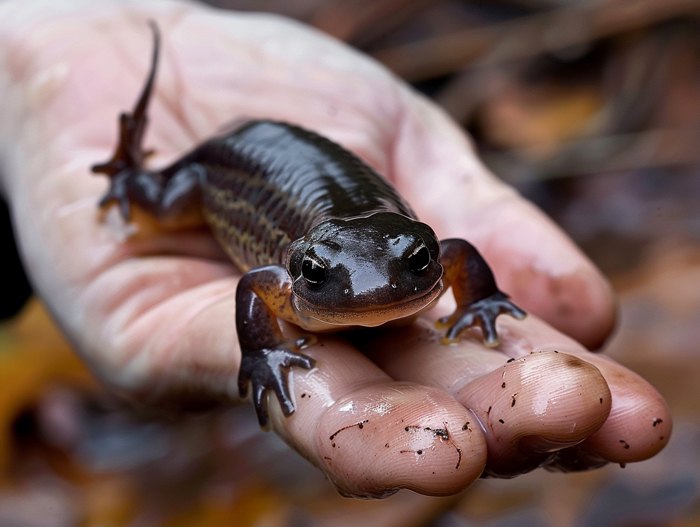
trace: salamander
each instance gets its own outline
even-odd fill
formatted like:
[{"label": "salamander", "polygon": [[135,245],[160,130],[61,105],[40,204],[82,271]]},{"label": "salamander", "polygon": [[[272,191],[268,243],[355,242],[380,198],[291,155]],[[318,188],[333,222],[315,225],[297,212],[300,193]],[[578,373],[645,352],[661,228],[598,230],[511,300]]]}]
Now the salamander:
[{"label": "salamander", "polygon": [[495,318],[503,312],[521,320],[526,314],[498,289],[492,271],[474,246],[462,239],[439,240],[432,229],[420,220],[391,183],[351,152],[317,133],[292,124],[270,120],[249,120],[228,134],[207,140],[170,165],[157,171],[144,167],[148,153],[141,146],[147,120],[147,109],[153,90],[158,61],[160,36],[153,23],[154,43],[150,71],[133,111],[119,115],[119,140],[111,160],[92,167],[93,172],[108,175],[111,186],[98,204],[103,208],[116,204],[124,221],[129,221],[134,205],[170,227],[205,222],[237,268],[244,273],[237,287],[235,321],[242,356],[238,380],[240,395],[245,398],[250,390],[261,427],[268,425],[268,392],[274,392],[286,417],[296,410],[287,384],[290,367],[313,368],[314,360],[299,351],[314,342],[311,336],[296,340],[285,338],[277,320],[282,319],[310,332],[336,331],[359,327],[376,327],[391,321],[409,322],[428,309],[451,287],[457,306],[453,314],[437,322],[447,329],[443,343],[455,342],[466,328],[480,327],[485,345],[498,345]]}]

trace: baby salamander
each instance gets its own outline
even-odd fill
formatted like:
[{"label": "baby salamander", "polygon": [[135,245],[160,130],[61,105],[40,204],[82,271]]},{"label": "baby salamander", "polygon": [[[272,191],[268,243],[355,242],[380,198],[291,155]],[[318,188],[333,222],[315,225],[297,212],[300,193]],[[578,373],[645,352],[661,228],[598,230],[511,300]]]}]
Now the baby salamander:
[{"label": "baby salamander", "polygon": [[292,341],[283,336],[277,319],[285,320],[311,332],[335,331],[358,327],[375,327],[398,319],[406,323],[435,305],[440,296],[452,286],[457,309],[438,323],[448,328],[444,342],[455,342],[466,328],[480,327],[485,345],[497,345],[496,317],[503,312],[522,320],[526,313],[510,301],[497,287],[492,271],[477,250],[463,239],[438,240],[432,228],[420,221],[392,184],[349,151],[314,132],[287,123],[252,119],[228,134],[208,140],[166,168],[154,171],[143,167],[147,153],[141,146],[158,61],[159,35],[154,24],[154,48],[150,72],[133,112],[120,114],[118,144],[112,159],[91,169],[110,177],[110,188],[99,203],[102,208],[117,204],[124,219],[129,220],[133,204],[171,227],[205,221],[233,262],[244,274],[237,287],[235,320],[242,355],[238,383],[242,398],[250,391],[262,427],[268,425],[267,391],[273,390],[286,417],[295,411],[288,387],[289,367],[313,368],[314,360],[298,352],[313,341],[310,337]]}]

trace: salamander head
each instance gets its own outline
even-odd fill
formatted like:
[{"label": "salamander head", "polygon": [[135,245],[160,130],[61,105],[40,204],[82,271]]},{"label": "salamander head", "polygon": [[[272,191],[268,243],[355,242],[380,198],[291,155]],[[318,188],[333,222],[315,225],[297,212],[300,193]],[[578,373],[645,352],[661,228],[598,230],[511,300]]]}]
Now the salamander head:
[{"label": "salamander head", "polygon": [[316,226],[304,238],[297,240],[290,245],[287,258],[287,269],[293,280],[293,301],[297,310],[311,318],[336,325],[377,326],[389,321],[413,315],[433,302],[442,292],[442,279],[443,269],[439,262],[440,246],[435,234],[429,226],[399,214],[387,212],[380,212],[365,217],[329,220]]}]

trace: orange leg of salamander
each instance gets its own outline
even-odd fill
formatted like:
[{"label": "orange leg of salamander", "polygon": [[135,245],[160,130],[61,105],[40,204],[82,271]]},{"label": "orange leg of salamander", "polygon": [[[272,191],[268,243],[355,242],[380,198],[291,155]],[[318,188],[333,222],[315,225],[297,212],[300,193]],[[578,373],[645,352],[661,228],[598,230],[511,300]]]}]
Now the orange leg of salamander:
[{"label": "orange leg of salamander", "polygon": [[278,317],[299,325],[294,309],[291,305],[291,279],[284,266],[273,265],[252,270],[245,274],[239,283],[236,295],[236,324],[242,355],[238,381],[240,395],[245,398],[252,384],[252,398],[260,424],[265,429],[268,425],[269,416],[267,400],[267,393],[269,389],[275,393],[284,415],[288,417],[295,411],[288,384],[288,371],[291,366],[299,366],[308,370],[314,366],[314,360],[297,352],[303,347],[310,345],[313,341],[313,337],[306,337],[295,340],[285,339],[278,323]]},{"label": "orange leg of salamander", "polygon": [[477,326],[481,329],[485,346],[493,347],[499,343],[495,322],[499,314],[506,313],[517,319],[524,319],[527,313],[509,300],[509,297],[498,289],[491,269],[476,249],[463,239],[448,239],[442,241],[440,262],[444,269],[443,281],[445,290],[451,286],[457,306],[453,314],[438,320],[436,327],[448,327],[444,342],[449,343],[457,341],[461,332],[470,327]]}]

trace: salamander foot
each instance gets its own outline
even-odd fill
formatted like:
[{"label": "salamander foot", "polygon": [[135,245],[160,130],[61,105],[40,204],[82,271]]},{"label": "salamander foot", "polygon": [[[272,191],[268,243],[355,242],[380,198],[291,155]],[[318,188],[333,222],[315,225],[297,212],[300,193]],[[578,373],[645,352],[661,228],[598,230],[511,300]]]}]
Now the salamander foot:
[{"label": "salamander foot", "polygon": [[[129,181],[137,179],[144,171],[143,166],[145,159],[151,155],[153,150],[143,150],[142,143],[147,123],[147,110],[153,89],[158,60],[160,41],[160,35],[157,25],[151,21],[150,25],[153,32],[154,45],[150,71],[142,92],[134,107],[132,113],[121,112],[119,119],[119,141],[110,160],[92,166],[92,172],[107,175],[111,181],[111,187],[100,202],[100,207],[103,208],[114,202],[118,203],[120,212],[123,218],[128,221],[130,217]],[[152,194],[156,186],[151,184],[148,189],[144,189],[146,194]]]},{"label": "salamander foot", "polygon": [[439,319],[435,326],[439,328],[450,327],[443,339],[444,343],[451,343],[457,341],[461,332],[470,327],[477,326],[482,330],[484,344],[489,347],[497,346],[499,342],[495,324],[498,315],[504,313],[508,314],[519,320],[524,319],[527,313],[509,300],[507,295],[499,291],[488,297],[463,307],[458,307],[452,315]]},{"label": "salamander foot", "polygon": [[249,350],[243,350],[238,380],[239,393],[243,399],[247,396],[249,385],[252,385],[252,397],[261,427],[267,428],[269,423],[269,415],[267,399],[267,390],[273,390],[278,400],[284,415],[288,418],[296,409],[289,393],[288,378],[288,369],[293,366],[298,366],[310,370],[316,362],[311,358],[295,352],[311,343],[311,338],[307,337],[294,341],[281,342],[275,349]]},{"label": "salamander foot", "polygon": [[128,180],[132,175],[132,171],[124,170],[111,178],[110,183],[110,187],[103,197],[99,201],[100,208],[104,208],[114,202],[118,205],[121,216],[125,221],[129,221],[131,213],[129,190],[128,189]]}]

